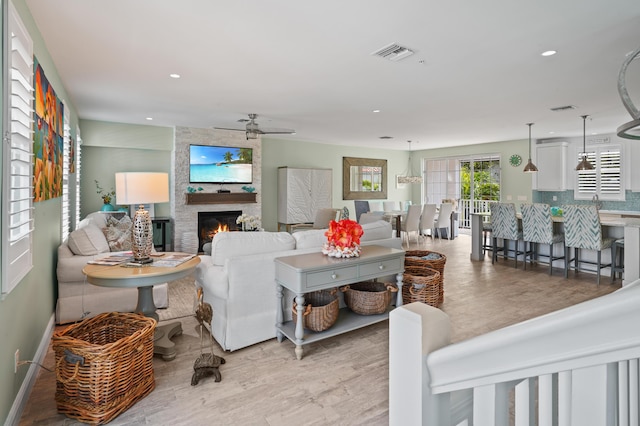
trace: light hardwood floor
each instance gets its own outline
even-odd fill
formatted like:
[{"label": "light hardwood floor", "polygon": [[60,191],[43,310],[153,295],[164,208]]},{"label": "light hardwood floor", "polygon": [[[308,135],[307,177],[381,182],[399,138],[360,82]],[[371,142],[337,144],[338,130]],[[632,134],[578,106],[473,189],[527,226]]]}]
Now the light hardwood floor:
[{"label": "light hardwood floor", "polygon": [[[183,318],[183,335],[174,338],[178,351],[177,359],[170,362],[154,359],[156,387],[152,393],[112,421],[113,425],[277,425],[388,425],[388,322],[382,323],[306,346],[303,360],[295,359],[293,344],[287,340],[280,343],[275,339],[230,353],[223,353],[216,344],[216,354],[224,356],[227,363],[221,367],[222,381],[216,384],[212,378],[205,378],[196,386],[190,385],[194,362],[201,348],[195,318]],[[620,279],[611,285],[605,277],[600,286],[596,286],[595,275],[583,273],[564,279],[562,270],[555,270],[553,276],[549,277],[545,264],[526,271],[513,268],[513,262],[501,260],[493,266],[488,253],[484,262],[470,262],[470,237],[465,234],[452,241],[431,239],[410,247],[440,252],[446,255],[444,310],[451,317],[454,341],[459,341],[606,294],[620,288]],[[55,375],[42,370],[21,419],[20,425],[70,425],[79,423],[56,413],[55,398]],[[50,349],[44,364],[53,369],[54,359]]]}]

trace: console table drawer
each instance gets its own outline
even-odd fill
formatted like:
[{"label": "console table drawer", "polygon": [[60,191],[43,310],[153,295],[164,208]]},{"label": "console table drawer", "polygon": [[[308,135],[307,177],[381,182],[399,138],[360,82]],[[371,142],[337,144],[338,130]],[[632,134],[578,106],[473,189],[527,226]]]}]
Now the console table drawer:
[{"label": "console table drawer", "polygon": [[395,258],[397,259],[382,260],[377,262],[373,262],[361,265],[360,277],[365,277],[373,275],[379,275],[387,271],[390,274],[396,273],[404,269],[404,258]]},{"label": "console table drawer", "polygon": [[332,287],[332,283],[338,285],[347,280],[352,280],[358,277],[358,267],[354,265],[355,266],[341,268],[337,268],[333,270],[323,271],[307,274],[307,280],[306,287],[308,288],[319,287],[328,288]]}]

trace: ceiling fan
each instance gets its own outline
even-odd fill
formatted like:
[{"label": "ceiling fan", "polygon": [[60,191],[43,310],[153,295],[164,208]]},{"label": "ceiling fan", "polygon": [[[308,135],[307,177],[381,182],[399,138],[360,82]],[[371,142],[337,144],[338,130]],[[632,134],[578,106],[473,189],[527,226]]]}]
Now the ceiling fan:
[{"label": "ceiling fan", "polygon": [[[246,122],[245,130],[247,139],[256,139],[259,134],[296,134],[295,130],[290,129],[278,128],[262,128],[255,120],[259,114],[251,113],[248,115],[250,119],[241,119],[237,121],[242,122]],[[225,129],[228,130],[241,130],[239,129]]]}]

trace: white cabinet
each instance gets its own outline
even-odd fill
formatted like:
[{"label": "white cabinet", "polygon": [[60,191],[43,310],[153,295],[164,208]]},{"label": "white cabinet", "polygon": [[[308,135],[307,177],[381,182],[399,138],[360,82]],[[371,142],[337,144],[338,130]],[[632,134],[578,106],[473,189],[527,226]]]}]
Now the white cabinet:
[{"label": "white cabinet", "polygon": [[567,166],[568,142],[554,142],[552,143],[544,143],[536,146],[536,157],[534,162],[538,169],[538,173],[535,173],[533,188],[539,191],[563,191],[568,189],[567,180]]},{"label": "white cabinet", "polygon": [[332,208],[332,169],[309,169],[303,168],[281,167],[278,171],[278,224],[312,223],[315,218],[316,211],[321,208]]}]

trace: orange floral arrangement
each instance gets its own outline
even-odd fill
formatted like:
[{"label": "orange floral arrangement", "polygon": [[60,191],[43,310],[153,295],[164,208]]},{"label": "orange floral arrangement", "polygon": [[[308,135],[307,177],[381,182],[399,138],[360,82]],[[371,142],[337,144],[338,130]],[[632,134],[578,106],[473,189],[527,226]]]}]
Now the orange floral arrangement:
[{"label": "orange floral arrangement", "polygon": [[363,234],[363,230],[360,224],[354,221],[348,219],[344,219],[337,222],[332,220],[329,225],[329,229],[324,233],[327,238],[327,242],[323,246],[322,252],[327,255],[334,257],[344,258],[353,257],[358,257],[360,253],[360,238]]}]

